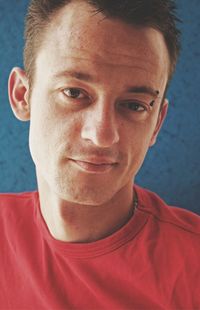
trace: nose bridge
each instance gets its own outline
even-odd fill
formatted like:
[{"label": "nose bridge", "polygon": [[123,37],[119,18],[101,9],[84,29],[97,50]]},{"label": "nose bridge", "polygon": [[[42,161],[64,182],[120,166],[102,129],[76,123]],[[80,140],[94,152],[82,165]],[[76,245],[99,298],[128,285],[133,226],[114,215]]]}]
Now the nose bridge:
[{"label": "nose bridge", "polygon": [[99,100],[99,103],[95,106],[94,107],[94,114],[96,121],[99,125],[103,127],[105,124],[105,127],[108,127],[108,125],[114,125],[115,119],[115,110],[111,102],[109,103],[109,99],[105,98],[101,100]]},{"label": "nose bridge", "polygon": [[108,98],[101,98],[95,103],[93,105],[88,111],[82,130],[82,138],[90,140],[96,145],[100,147],[109,147],[114,144],[118,142],[119,138],[118,127],[114,105],[113,103],[108,101]]}]

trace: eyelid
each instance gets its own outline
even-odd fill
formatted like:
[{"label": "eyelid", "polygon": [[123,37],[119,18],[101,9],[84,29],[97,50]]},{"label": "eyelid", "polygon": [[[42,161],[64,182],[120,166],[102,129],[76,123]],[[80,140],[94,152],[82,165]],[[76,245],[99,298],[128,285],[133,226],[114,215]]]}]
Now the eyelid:
[{"label": "eyelid", "polygon": [[126,100],[120,103],[120,105],[125,106],[125,104],[133,103],[134,104],[139,105],[145,109],[143,110],[150,111],[152,109],[152,108],[153,107],[148,104],[144,102],[140,101],[136,99],[129,99],[127,100]]}]

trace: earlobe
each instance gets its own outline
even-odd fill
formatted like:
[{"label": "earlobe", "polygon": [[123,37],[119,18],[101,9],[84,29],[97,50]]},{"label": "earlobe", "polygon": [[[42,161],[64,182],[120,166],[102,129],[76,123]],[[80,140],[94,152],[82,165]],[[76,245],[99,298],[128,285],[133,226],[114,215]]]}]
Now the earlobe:
[{"label": "earlobe", "polygon": [[169,103],[167,99],[165,99],[162,107],[160,112],[159,113],[159,114],[155,130],[154,131],[153,135],[151,139],[150,144],[149,146],[151,147],[152,146],[156,143],[157,137],[160,131],[166,117],[168,109],[168,105]]},{"label": "earlobe", "polygon": [[29,95],[29,87],[28,80],[26,76],[25,71],[20,68],[13,68],[10,74],[8,84],[8,89],[10,104],[14,114],[15,114],[16,118],[17,118],[22,121],[28,121],[30,118],[30,108],[28,99]]}]

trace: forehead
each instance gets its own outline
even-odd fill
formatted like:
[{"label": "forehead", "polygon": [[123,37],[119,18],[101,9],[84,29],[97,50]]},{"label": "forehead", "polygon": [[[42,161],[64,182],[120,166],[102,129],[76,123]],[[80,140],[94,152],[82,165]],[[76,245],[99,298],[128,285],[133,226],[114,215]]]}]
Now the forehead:
[{"label": "forehead", "polygon": [[109,19],[100,13],[95,13],[95,9],[83,1],[73,1],[60,10],[52,19],[48,26],[42,46],[38,54],[38,63],[40,67],[45,60],[52,73],[59,73],[65,65],[78,65],[92,68],[99,71],[107,74],[129,72],[142,72],[147,75],[157,76],[158,80],[164,77],[167,81],[169,69],[169,57],[166,45],[162,34],[153,28],[142,28],[134,27],[116,19]]}]

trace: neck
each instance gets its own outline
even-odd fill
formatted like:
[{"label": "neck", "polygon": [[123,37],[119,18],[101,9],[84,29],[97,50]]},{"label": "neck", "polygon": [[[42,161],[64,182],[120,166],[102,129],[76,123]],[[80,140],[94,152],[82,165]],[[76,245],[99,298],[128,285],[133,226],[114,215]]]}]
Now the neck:
[{"label": "neck", "polygon": [[134,196],[132,183],[127,185],[114,195],[111,200],[101,205],[96,206],[73,203],[62,199],[57,193],[53,192],[49,186],[43,178],[37,174],[39,195],[40,199],[41,212],[51,234],[55,239],[67,242],[87,243],[96,241],[104,238],[114,233],[127,223],[133,215],[134,211]]}]

